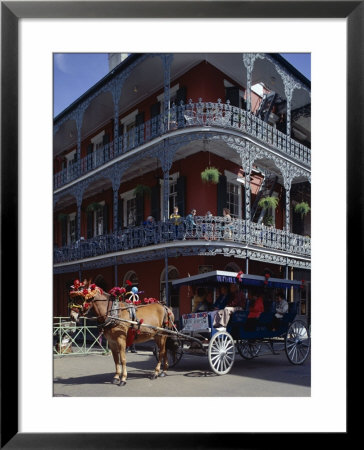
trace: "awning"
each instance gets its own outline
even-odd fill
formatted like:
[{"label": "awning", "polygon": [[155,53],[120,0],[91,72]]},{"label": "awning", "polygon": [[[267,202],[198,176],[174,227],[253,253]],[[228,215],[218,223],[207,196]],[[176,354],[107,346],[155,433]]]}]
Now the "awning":
[{"label": "awning", "polygon": [[303,285],[301,281],[269,277],[247,274],[240,274],[238,279],[238,272],[218,271],[214,271],[191,276],[175,280],[172,281],[172,287],[179,287],[185,285],[197,285],[202,287],[205,286],[215,286],[222,283],[233,284],[241,283],[241,287],[248,286],[259,286],[271,288],[279,288],[283,289],[292,287],[299,288]]}]

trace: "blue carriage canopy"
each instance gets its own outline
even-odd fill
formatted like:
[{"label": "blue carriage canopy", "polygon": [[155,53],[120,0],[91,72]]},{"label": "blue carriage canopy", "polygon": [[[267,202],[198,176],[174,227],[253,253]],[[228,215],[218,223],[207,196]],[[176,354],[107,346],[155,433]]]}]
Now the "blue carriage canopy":
[{"label": "blue carriage canopy", "polygon": [[224,283],[230,284],[233,283],[239,283],[242,287],[253,286],[258,286],[283,289],[288,288],[302,288],[302,281],[293,280],[276,278],[242,273],[243,272],[233,272],[216,270],[175,280],[172,281],[172,287],[179,287],[185,285],[215,286]]}]

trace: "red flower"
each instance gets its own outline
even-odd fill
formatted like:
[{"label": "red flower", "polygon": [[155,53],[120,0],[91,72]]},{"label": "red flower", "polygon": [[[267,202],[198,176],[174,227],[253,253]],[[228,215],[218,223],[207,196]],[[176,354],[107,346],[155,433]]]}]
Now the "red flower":
[{"label": "red flower", "polygon": [[132,286],[132,283],[128,280],[126,280],[126,284],[129,286]]},{"label": "red flower", "polygon": [[95,290],[96,288],[96,284],[91,284],[90,287],[91,290]]},{"label": "red flower", "polygon": [[82,291],[83,295],[87,295],[88,294],[88,290],[86,289],[85,289]]},{"label": "red flower", "polygon": [[243,271],[239,271],[236,277],[240,283],[242,280],[242,276],[244,273]]},{"label": "red flower", "polygon": [[84,306],[85,309],[88,309],[90,305],[90,303],[86,303],[86,301],[83,306]]},{"label": "red flower", "polygon": [[77,278],[74,282],[74,286],[77,290],[77,286],[78,288],[80,286],[80,282]]}]

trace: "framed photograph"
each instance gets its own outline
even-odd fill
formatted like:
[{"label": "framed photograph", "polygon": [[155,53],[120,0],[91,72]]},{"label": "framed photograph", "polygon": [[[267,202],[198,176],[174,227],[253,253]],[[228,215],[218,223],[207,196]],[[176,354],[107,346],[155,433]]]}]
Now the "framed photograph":
[{"label": "framed photograph", "polygon": [[[346,358],[331,380],[325,368],[321,372],[316,369],[324,361],[346,353],[346,339],[339,340],[337,350],[325,348],[321,323],[336,323],[338,312],[346,318],[346,294],[359,278],[359,267],[347,251],[355,238],[356,248],[360,248],[362,232],[362,206],[357,200],[363,195],[362,186],[363,110],[363,40],[364,2],[328,1],[253,1],[149,1],[74,2],[1,2],[1,185],[2,233],[1,286],[1,448],[145,448],[167,440],[170,447],[226,448],[226,439],[232,448],[244,446],[261,446],[268,438],[272,443],[283,433],[300,433],[304,442],[311,432],[340,433],[344,439],[348,436],[346,418]],[[298,424],[288,412],[293,408],[293,399],[244,398],[244,404],[251,413],[245,419],[239,398],[219,398],[219,410],[213,412],[216,399],[205,399],[209,416],[197,421],[191,411],[196,405],[193,398],[182,400],[171,397],[171,411],[167,402],[157,398],[146,399],[104,398],[97,404],[93,398],[52,398],[52,346],[49,339],[52,304],[52,193],[52,66],[53,52],[185,52],[198,51],[267,52],[310,52],[312,56],[312,93],[315,105],[312,117],[314,141],[313,163],[317,169],[314,183],[320,192],[312,206],[316,218],[313,227],[313,298],[330,299],[330,307],[318,300],[313,307],[313,327],[316,338],[312,351],[312,364],[315,374],[313,396],[300,405],[305,420]],[[256,429],[251,419],[261,410],[279,410],[270,423],[265,416]],[[211,424],[212,416],[221,414],[221,408],[232,413],[232,420],[215,426]],[[335,389],[335,415],[322,422]],[[282,429],[275,420],[284,416],[285,425]],[[200,273],[212,270],[212,266],[199,266]],[[136,35],[123,33],[131,24]],[[149,412],[143,417],[143,407]]]}]

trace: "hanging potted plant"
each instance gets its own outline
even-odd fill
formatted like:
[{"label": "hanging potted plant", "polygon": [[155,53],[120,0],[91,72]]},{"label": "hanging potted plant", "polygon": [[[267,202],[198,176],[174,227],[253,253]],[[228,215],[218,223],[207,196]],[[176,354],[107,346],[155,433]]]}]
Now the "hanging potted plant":
[{"label": "hanging potted plant", "polygon": [[93,202],[89,204],[86,209],[87,212],[97,211],[103,208],[104,207],[100,204],[96,202]]},{"label": "hanging potted plant", "polygon": [[264,197],[261,199],[259,201],[258,205],[265,210],[272,208],[274,210],[276,209],[279,201],[278,197],[270,196],[272,197]]},{"label": "hanging potted plant", "polygon": [[207,183],[216,184],[219,182],[219,178],[221,174],[216,167],[209,166],[202,172],[201,173],[201,178],[204,183]]},{"label": "hanging potted plant", "polygon": [[141,195],[146,196],[150,196],[151,192],[151,188],[148,186],[142,184],[138,184],[135,188],[133,192],[135,196]]},{"label": "hanging potted plant", "polygon": [[[267,212],[267,210],[271,210],[275,211],[278,205],[279,200],[278,197],[270,196],[266,196],[268,197],[263,197],[258,203],[258,204],[261,208]],[[265,214],[263,221],[264,225],[269,226],[273,226],[274,222],[273,221],[273,216],[270,214]]]},{"label": "hanging potted plant", "polygon": [[306,214],[307,216],[307,214],[310,210],[311,209],[307,202],[302,202],[297,204],[296,204],[294,209],[296,213],[300,214],[302,219],[303,219]]},{"label": "hanging potted plant", "polygon": [[61,222],[67,218],[68,216],[68,215],[63,213],[59,213],[57,217],[57,219],[60,223]]}]

